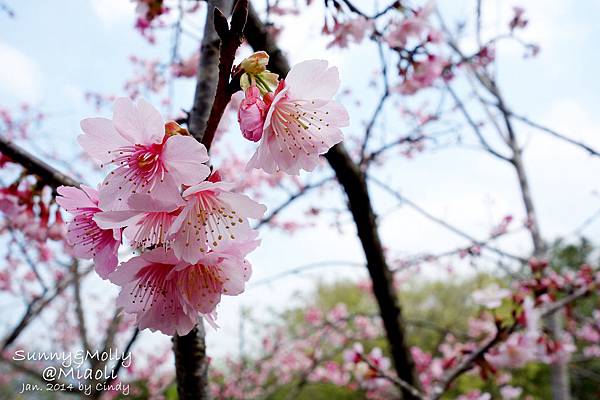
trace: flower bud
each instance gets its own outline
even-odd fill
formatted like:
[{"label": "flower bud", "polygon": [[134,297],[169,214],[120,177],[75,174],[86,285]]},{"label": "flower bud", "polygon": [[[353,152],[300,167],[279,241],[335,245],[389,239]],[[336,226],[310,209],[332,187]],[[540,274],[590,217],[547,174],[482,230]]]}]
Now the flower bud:
[{"label": "flower bud", "polygon": [[257,75],[265,71],[269,60],[269,55],[263,51],[255,52],[255,53],[249,57],[243,60],[240,65],[244,70],[247,74]]},{"label": "flower bud", "polygon": [[268,108],[261,96],[260,90],[254,86],[250,86],[245,92],[245,96],[240,105],[238,112],[238,120],[242,134],[248,140],[256,142],[262,137],[263,126]]}]

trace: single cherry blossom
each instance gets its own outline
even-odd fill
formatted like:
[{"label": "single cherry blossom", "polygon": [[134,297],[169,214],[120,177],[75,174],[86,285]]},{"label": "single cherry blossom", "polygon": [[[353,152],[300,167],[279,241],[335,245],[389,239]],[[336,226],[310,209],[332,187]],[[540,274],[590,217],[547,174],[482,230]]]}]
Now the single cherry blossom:
[{"label": "single cherry blossom", "polygon": [[247,165],[247,169],[262,169],[268,173],[283,171],[289,174],[297,175],[301,169],[312,171],[318,163],[319,155],[325,153],[334,145],[342,141],[343,137],[340,128],[349,125],[348,114],[344,107],[332,100],[340,85],[339,74],[337,68],[328,66],[327,60],[310,60],[294,65],[285,80],[280,81],[266,116],[263,131],[263,136],[255,153]]},{"label": "single cherry blossom", "polygon": [[116,267],[118,263],[117,253],[121,240],[121,229],[101,229],[92,218],[102,210],[98,206],[99,201],[98,192],[94,189],[83,185],[79,188],[62,186],[57,189],[59,195],[56,199],[58,204],[74,216],[73,220],[68,223],[66,238],[69,244],[73,246],[75,256],[84,259],[94,259],[95,270],[102,278],[106,278]]},{"label": "single cherry blossom", "polygon": [[194,185],[205,179],[209,173],[209,168],[203,163],[209,160],[205,147],[190,136],[179,134],[181,130],[172,128],[172,121],[165,129],[165,124],[159,112],[142,98],[135,105],[129,98],[118,98],[114,104],[113,119],[99,118],[88,118],[81,121],[81,126],[84,133],[78,138],[81,145],[91,157],[104,164],[113,164],[118,167],[110,173],[101,185],[100,194],[100,209],[113,211],[127,209],[127,200],[134,193],[146,193],[155,198],[166,200],[177,201],[180,185]]},{"label": "single cherry blossom", "polygon": [[249,227],[248,218],[260,219],[266,210],[265,206],[254,201],[244,195],[231,192],[234,186],[232,183],[206,181],[187,189],[182,193],[186,203],[171,227],[171,233],[173,240],[173,248],[176,256],[190,263],[195,263],[210,249],[217,250],[221,244],[233,240],[240,241],[246,240],[254,235],[254,231]]}]

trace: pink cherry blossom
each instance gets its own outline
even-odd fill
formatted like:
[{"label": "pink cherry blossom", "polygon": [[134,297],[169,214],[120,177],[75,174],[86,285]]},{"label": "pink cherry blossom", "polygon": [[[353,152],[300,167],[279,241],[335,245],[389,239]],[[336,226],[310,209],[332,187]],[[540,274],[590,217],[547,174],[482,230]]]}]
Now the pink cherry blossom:
[{"label": "pink cherry blossom", "polygon": [[433,1],[429,1],[423,8],[419,10],[412,16],[404,18],[401,22],[392,24],[392,30],[383,38],[391,48],[404,48],[410,39],[414,39],[420,43],[425,41],[438,42],[441,37],[439,32],[434,29],[428,20],[429,17],[434,10],[435,5]]},{"label": "pink cherry blossom", "polygon": [[538,344],[536,340],[529,336],[521,333],[513,333],[507,340],[500,345],[496,351],[486,355],[486,359],[493,365],[500,368],[521,368],[526,364],[537,359],[539,354]]},{"label": "pink cherry blossom", "polygon": [[415,93],[421,89],[432,86],[435,81],[442,76],[444,70],[448,64],[447,61],[440,57],[432,55],[429,55],[425,60],[413,63],[413,68],[405,77],[405,79],[398,88],[398,90],[401,94],[410,95]]},{"label": "pink cherry blossom", "polygon": [[183,199],[179,198],[179,201],[174,202],[170,201],[164,202],[152,198],[146,194],[134,194],[129,198],[128,205],[128,210],[99,212],[94,217],[95,222],[103,229],[115,229],[124,228],[124,235],[131,240],[133,246],[137,248],[152,248],[158,246],[165,246],[169,244],[168,233],[173,222],[177,216],[181,207],[184,203]]},{"label": "pink cherry blossom", "polygon": [[256,86],[250,86],[245,92],[245,97],[241,102],[238,113],[238,120],[242,134],[248,140],[255,142],[259,141],[263,133],[263,128],[267,110],[268,107],[262,98],[260,91]]},{"label": "pink cherry blossom", "polygon": [[300,169],[311,171],[318,165],[319,155],[325,153],[334,145],[342,141],[343,137],[340,128],[349,125],[349,117],[344,107],[332,100],[340,85],[338,70],[334,67],[329,67],[326,60],[310,60],[298,64],[293,67],[284,81],[280,82],[265,119],[262,139],[255,153],[247,165],[247,169],[262,169],[268,173],[283,171],[289,174],[298,175]]},{"label": "pink cherry blossom", "polygon": [[127,199],[134,193],[148,193],[154,198],[177,201],[180,184],[193,185],[203,180],[209,175],[209,168],[203,163],[209,160],[205,147],[190,136],[166,133],[165,124],[159,112],[142,98],[135,105],[129,98],[118,98],[114,104],[113,119],[99,118],[88,118],[81,121],[81,126],[84,133],[78,138],[81,145],[91,157],[104,164],[113,164],[118,167],[110,173],[101,185],[100,194],[100,208],[106,211],[114,211],[127,209]]},{"label": "pink cherry blossom", "polygon": [[342,48],[347,48],[350,42],[359,43],[364,39],[366,33],[373,28],[373,22],[363,16],[344,22],[338,22],[336,19],[332,30],[327,32],[334,36],[334,39],[328,44],[327,48],[336,46]]},{"label": "pink cherry blossom", "polygon": [[203,315],[212,325],[215,309],[222,295],[236,295],[243,292],[245,284],[251,274],[251,266],[245,259],[246,254],[254,249],[259,244],[255,239],[233,246],[224,246],[222,251],[206,253],[193,265],[180,261],[170,249],[158,248],[145,252],[121,265],[110,277],[112,282],[122,287],[116,303],[127,313],[135,314],[137,326],[141,329],[148,328],[153,331],[158,330],[168,335],[186,335],[198,322]]},{"label": "pink cherry blossom", "polygon": [[248,218],[258,219],[265,213],[266,207],[241,194],[231,192],[234,185],[230,183],[205,181],[184,191],[183,196],[186,203],[178,216],[172,224],[170,233],[173,239],[173,248],[176,256],[190,263],[197,263],[209,249],[218,250],[221,245],[230,241],[242,241],[255,236],[248,223]]},{"label": "pink cherry blossom", "polygon": [[118,249],[121,242],[121,229],[101,229],[92,218],[102,210],[98,206],[98,193],[95,189],[82,185],[81,189],[62,186],[57,189],[59,195],[56,199],[58,204],[74,216],[73,220],[68,223],[67,240],[74,248],[74,255],[79,258],[88,259],[93,258],[95,263],[95,270],[102,278],[106,278],[116,267],[118,262],[117,255]]},{"label": "pink cherry blossom", "polygon": [[167,252],[162,248],[156,248],[124,263],[114,272],[109,276],[112,282],[122,287],[121,291],[117,299],[117,306],[122,308],[127,313],[136,314],[136,324],[140,330],[148,328],[153,331],[158,330],[169,335],[185,335],[193,328],[198,321],[198,316],[190,313],[182,299],[181,292],[174,266],[180,262],[171,252]]}]

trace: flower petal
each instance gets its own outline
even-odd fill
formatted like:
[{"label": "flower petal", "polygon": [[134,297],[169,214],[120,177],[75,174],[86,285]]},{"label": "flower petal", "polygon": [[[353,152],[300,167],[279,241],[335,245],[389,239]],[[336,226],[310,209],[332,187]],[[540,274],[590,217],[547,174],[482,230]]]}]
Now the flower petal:
[{"label": "flower petal", "polygon": [[332,67],[328,68],[328,62],[324,60],[308,60],[293,66],[285,79],[285,83],[289,90],[289,94],[292,99],[332,99],[338,90],[340,85],[339,73],[336,67]]},{"label": "flower petal", "polygon": [[175,135],[171,137],[166,141],[162,156],[168,172],[172,174],[178,184],[193,185],[203,181],[210,174],[210,170],[204,163],[209,160],[208,154],[206,148],[194,138],[190,136]]},{"label": "flower petal", "polygon": [[161,143],[165,134],[164,129],[164,120],[158,111],[151,104],[141,98],[136,105],[128,98],[119,98],[114,102],[113,122],[118,132],[130,142],[136,144],[148,145],[154,143]]},{"label": "flower petal", "polygon": [[100,163],[105,164],[111,162],[114,157],[112,151],[120,147],[127,146],[132,144],[116,130],[113,123],[110,119],[102,118],[85,118],[80,123],[81,128],[84,133],[77,138],[78,142],[88,155]]}]

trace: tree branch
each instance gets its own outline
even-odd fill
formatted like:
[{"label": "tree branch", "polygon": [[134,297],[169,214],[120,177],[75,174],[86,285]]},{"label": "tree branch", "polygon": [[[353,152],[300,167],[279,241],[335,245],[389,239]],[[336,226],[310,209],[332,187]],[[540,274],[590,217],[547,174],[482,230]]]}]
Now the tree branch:
[{"label": "tree branch", "polygon": [[61,185],[70,186],[79,186],[79,182],[64,174],[28,152],[4,138],[0,137],[0,152],[11,159],[14,162],[19,164],[32,174],[39,176],[45,184],[55,189]]},{"label": "tree branch", "polygon": [[[342,143],[331,148],[325,157],[336,174],[337,179],[347,195],[348,201],[348,207],[354,219],[367,262],[367,267],[373,283],[373,291],[379,307],[390,348],[393,361],[398,377],[414,387],[419,388],[420,384],[415,372],[414,363],[407,344],[400,304],[393,285],[393,275],[387,264],[377,228],[376,218],[371,202],[364,175],[357,164],[353,161]],[[278,47],[270,36],[266,28],[251,6],[245,29],[245,35],[248,42],[255,51],[263,50],[270,54],[269,70],[278,74],[283,77],[289,72],[289,64]],[[402,389],[403,399],[408,400],[418,399],[408,389]]]}]

